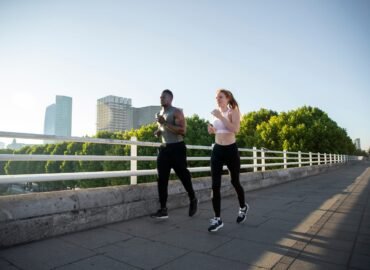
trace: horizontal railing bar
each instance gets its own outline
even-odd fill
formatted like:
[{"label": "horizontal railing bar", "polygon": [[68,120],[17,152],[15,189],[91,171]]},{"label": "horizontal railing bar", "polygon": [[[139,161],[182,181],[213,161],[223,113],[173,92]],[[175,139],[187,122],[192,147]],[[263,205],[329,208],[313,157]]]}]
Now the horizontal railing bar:
[{"label": "horizontal railing bar", "polygon": [[[157,175],[157,169],[152,169],[150,170],[124,171],[115,171],[93,172],[88,172],[66,173],[57,173],[35,174],[4,175],[0,175],[0,184],[11,184],[15,183],[36,182],[48,182],[61,181],[82,180],[93,179],[108,178],[125,177],[136,176],[140,176]],[[201,172],[210,171],[210,167],[196,167],[192,168],[188,168],[190,172]],[[222,169],[227,170],[226,165]],[[175,173],[172,169],[170,173]]]},{"label": "horizontal railing bar", "polygon": [[57,173],[35,174],[11,175],[4,176],[0,176],[0,183],[4,184],[11,183],[39,182],[54,181],[80,180],[89,179],[109,178],[122,177],[136,176],[145,175],[153,175],[157,173],[157,170],[153,169],[151,170],[129,171],[120,171],[98,172],[87,172],[65,173]]},{"label": "horizontal railing bar", "polygon": [[129,145],[137,145],[142,146],[157,147],[161,146],[161,143],[147,142],[136,141],[126,140],[122,140],[102,138],[77,137],[69,136],[60,136],[50,135],[38,134],[24,133],[8,132],[0,131],[0,137],[11,138],[34,139],[49,141],[59,141],[74,142],[87,143],[106,144]]},{"label": "horizontal railing bar", "polygon": [[[69,173],[58,173],[36,174],[5,175],[0,176],[0,183],[3,184],[17,183],[34,182],[60,181],[93,179],[106,178],[126,177],[133,176],[141,176],[154,175],[158,173],[156,169],[151,170],[124,171],[85,172]],[[310,164],[310,162],[294,162],[286,164],[282,163],[258,164],[242,164],[240,168],[268,167],[281,166],[287,165]],[[197,167],[189,168],[189,172],[201,172],[210,171],[210,167]],[[227,170],[226,166],[224,166],[223,170]]]},{"label": "horizontal railing bar", "polygon": [[212,146],[207,146],[191,145],[186,145],[187,150],[188,149],[192,149],[205,150],[212,150]]},{"label": "horizontal railing bar", "polygon": [[[127,156],[114,156],[92,155],[39,155],[17,154],[0,154],[0,161],[129,161],[133,160],[144,161],[155,161],[157,158],[157,156],[139,156],[135,157]],[[187,160],[190,161],[205,161],[210,160],[210,157],[188,157]]]},{"label": "horizontal railing bar", "polygon": [[240,157],[241,160],[252,160],[255,158],[251,157]]},{"label": "horizontal railing bar", "polygon": [[38,155],[16,154],[11,155],[7,154],[2,154],[0,157],[0,161],[119,161],[142,160],[144,161],[149,160],[156,160],[156,156],[141,156],[137,157],[125,156],[115,156],[93,155]]},{"label": "horizontal railing bar", "polygon": [[[127,156],[116,156],[94,155],[45,155],[23,154],[0,154],[0,161],[129,161],[133,160],[144,161],[151,161],[156,160],[157,156],[139,156],[135,157]],[[261,160],[282,160],[284,157],[255,157],[257,158],[249,157],[240,157],[241,160],[254,160],[252,159]],[[211,157],[188,157],[187,160],[192,161],[202,161],[209,160]],[[297,160],[299,157],[287,157],[286,160]],[[313,158],[312,161],[318,161],[318,158]],[[309,158],[301,158],[301,160],[309,160]],[[319,160],[324,162],[323,158]]]},{"label": "horizontal railing bar", "polygon": [[271,160],[281,160],[284,158],[282,157],[260,157],[257,159]]},{"label": "horizontal railing bar", "polygon": [[[20,154],[0,154],[0,161],[129,161],[133,160],[142,161],[156,161],[157,156],[139,156],[135,157],[127,156],[114,156],[92,155],[42,155]],[[282,160],[284,157],[255,157],[257,158],[249,157],[240,157],[241,160]],[[188,157],[187,160],[190,161],[209,161],[211,157]],[[287,160],[296,160],[299,158],[293,157],[287,157]],[[312,162],[318,162],[318,159],[312,159]],[[301,158],[301,160],[309,160],[309,158]],[[319,161],[324,162],[324,159]]]},{"label": "horizontal railing bar", "polygon": [[[254,150],[253,149],[243,148],[239,148],[237,149],[241,152],[253,152]],[[257,152],[261,152],[259,151],[257,150]]]},{"label": "horizontal railing bar", "polygon": [[[121,140],[102,138],[77,137],[69,136],[61,136],[38,134],[11,132],[0,131],[0,137],[11,138],[34,139],[49,141],[61,141],[76,142],[87,143],[106,144],[129,145],[133,145],[153,147],[160,147],[163,143],[148,142],[125,140]],[[212,146],[190,145],[185,145],[189,149],[208,150],[212,150]],[[252,149],[240,148],[239,151],[253,151]]]},{"label": "horizontal railing bar", "polygon": [[284,152],[283,151],[269,150],[264,150],[265,153],[274,153],[283,154]]}]

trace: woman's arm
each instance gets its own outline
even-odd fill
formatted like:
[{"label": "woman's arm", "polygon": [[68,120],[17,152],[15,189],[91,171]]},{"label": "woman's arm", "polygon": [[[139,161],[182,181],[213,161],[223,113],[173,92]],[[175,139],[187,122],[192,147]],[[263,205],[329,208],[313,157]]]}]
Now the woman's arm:
[{"label": "woman's arm", "polygon": [[240,128],[240,112],[237,110],[231,110],[231,111],[228,116],[228,119],[224,117],[223,116],[220,111],[216,109],[212,113],[214,116],[221,120],[228,130],[236,134],[237,133],[239,132]]}]

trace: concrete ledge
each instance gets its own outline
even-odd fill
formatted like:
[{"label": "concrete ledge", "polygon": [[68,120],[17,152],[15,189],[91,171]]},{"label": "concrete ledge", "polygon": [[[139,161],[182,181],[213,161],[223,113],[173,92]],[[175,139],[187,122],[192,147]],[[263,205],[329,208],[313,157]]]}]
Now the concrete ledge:
[{"label": "concrete ledge", "polygon": [[[118,186],[80,190],[39,193],[0,197],[0,248],[42,239],[50,237],[87,229],[146,215],[158,209],[158,198],[156,182],[131,186]],[[245,191],[255,190],[322,173],[336,168],[344,164],[331,164],[281,170],[273,170],[264,172],[242,173],[240,179]],[[170,181],[169,188],[168,208],[172,209],[189,205],[188,197],[180,181]],[[211,181],[210,177],[192,179],[194,188],[200,201],[207,201],[211,199]],[[234,194],[234,190],[230,182],[229,176],[224,176],[222,182],[222,196],[228,196]]]}]

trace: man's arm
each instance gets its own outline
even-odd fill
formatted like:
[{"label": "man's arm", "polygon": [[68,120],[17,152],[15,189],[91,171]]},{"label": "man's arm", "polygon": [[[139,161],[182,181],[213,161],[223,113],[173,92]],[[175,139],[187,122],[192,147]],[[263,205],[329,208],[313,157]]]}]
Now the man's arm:
[{"label": "man's arm", "polygon": [[164,125],[165,128],[176,134],[179,134],[184,136],[186,132],[186,121],[183,113],[180,109],[176,109],[174,113],[175,121],[175,125],[165,122]]}]

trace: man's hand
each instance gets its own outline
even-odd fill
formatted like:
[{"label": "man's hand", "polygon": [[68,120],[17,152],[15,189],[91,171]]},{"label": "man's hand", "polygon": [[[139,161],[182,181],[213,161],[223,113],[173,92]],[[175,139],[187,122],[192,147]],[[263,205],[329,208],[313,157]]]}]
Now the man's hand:
[{"label": "man's hand", "polygon": [[162,133],[162,131],[158,129],[154,132],[154,136],[156,137],[160,137]]},{"label": "man's hand", "polygon": [[165,118],[161,115],[159,115],[156,120],[157,120],[158,123],[162,124],[166,122]]}]

